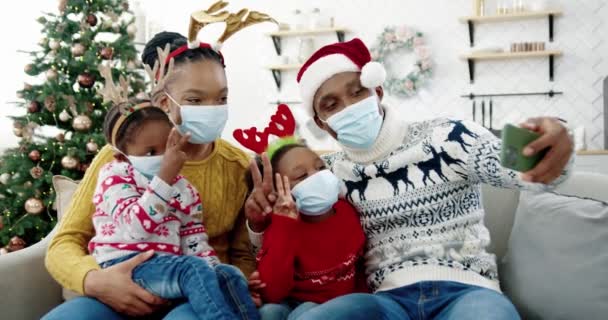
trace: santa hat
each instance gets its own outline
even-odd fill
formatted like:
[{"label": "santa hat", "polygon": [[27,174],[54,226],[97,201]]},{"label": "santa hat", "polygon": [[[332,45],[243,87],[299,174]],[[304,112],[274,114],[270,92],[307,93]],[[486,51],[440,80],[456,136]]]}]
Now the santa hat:
[{"label": "santa hat", "polygon": [[312,116],[314,115],[313,106],[313,99],[316,92],[321,85],[327,80],[338,73],[347,72],[361,72],[360,81],[364,87],[372,89],[382,85],[386,77],[386,72],[382,64],[376,62],[372,62],[370,52],[363,42],[359,38],[355,38],[348,42],[336,43],[323,47],[314,53],[304,64],[299,71],[297,79],[300,88],[303,106],[308,113]]}]

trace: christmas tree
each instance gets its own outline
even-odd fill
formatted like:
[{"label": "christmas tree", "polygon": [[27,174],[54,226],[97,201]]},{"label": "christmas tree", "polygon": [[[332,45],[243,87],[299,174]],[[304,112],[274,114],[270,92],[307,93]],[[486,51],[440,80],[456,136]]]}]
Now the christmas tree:
[{"label": "christmas tree", "polygon": [[[105,144],[102,127],[108,105],[104,105],[96,90],[102,85],[98,68],[100,64],[111,66],[115,80],[122,74],[129,82],[133,95],[141,98],[144,85],[138,54],[133,41],[135,30],[134,19],[126,0],[60,0],[58,14],[48,13],[36,20],[42,25],[42,37],[38,51],[29,52],[33,61],[25,67],[25,72],[30,76],[33,84],[25,84],[23,89],[18,92],[19,106],[26,109],[25,115],[12,117],[14,124],[13,133],[21,139],[17,148],[7,150],[0,159],[0,246],[7,246],[8,252],[23,247],[21,240],[28,244],[36,243],[52,230],[57,218],[54,203],[55,195],[52,185],[52,176],[63,175],[76,180],[80,179],[100,147]],[[50,130],[45,127],[56,127],[58,134],[44,134]]]}]

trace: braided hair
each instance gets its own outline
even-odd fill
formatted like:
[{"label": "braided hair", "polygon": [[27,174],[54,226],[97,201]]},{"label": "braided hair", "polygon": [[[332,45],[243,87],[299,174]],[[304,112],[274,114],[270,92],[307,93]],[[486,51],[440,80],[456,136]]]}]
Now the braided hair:
[{"label": "braided hair", "polygon": [[[147,42],[141,56],[142,62],[152,68],[158,57],[157,52],[157,48],[164,48],[166,44],[170,44],[170,51],[174,51],[182,46],[187,45],[187,38],[178,33],[172,32],[160,32]],[[192,62],[204,60],[210,60],[215,61],[223,67],[222,59],[219,53],[210,48],[196,48],[194,49],[190,49],[173,58],[175,66],[188,62]]]},{"label": "braided hair", "polygon": [[[149,121],[163,121],[172,127],[172,124],[166,113],[161,108],[155,107],[148,107],[139,109],[130,114],[120,126],[116,134],[115,140],[117,145],[115,147],[122,151],[126,149],[127,143],[131,142],[137,131],[141,128],[143,124]],[[104,135],[108,143],[112,143],[112,135],[114,127],[116,123],[122,114],[121,110],[122,105],[113,105],[108,111],[105,118],[103,128]],[[151,101],[147,100],[134,100],[128,103],[135,105]]]}]

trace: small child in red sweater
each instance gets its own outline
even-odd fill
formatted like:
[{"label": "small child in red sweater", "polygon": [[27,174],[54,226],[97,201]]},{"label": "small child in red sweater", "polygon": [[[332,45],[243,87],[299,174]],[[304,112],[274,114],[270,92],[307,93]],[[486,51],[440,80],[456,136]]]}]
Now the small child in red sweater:
[{"label": "small child in red sweater", "polygon": [[[325,164],[319,156],[292,136],[296,124],[287,106],[281,105],[268,126],[262,133],[255,128],[235,131],[234,137],[246,147],[262,155],[257,164],[252,162],[250,181],[253,190],[247,205],[253,205],[261,195],[259,191],[270,186],[274,177],[275,200],[270,225],[264,230],[262,245],[257,255],[259,279],[263,285],[258,287],[264,305],[260,309],[261,319],[295,319],[300,314],[330,299],[351,293],[368,291],[364,274],[360,268],[365,244],[365,236],[357,212],[347,201],[338,199],[342,189],[342,181],[326,168]],[[269,133],[282,138],[268,145],[267,141]]]}]

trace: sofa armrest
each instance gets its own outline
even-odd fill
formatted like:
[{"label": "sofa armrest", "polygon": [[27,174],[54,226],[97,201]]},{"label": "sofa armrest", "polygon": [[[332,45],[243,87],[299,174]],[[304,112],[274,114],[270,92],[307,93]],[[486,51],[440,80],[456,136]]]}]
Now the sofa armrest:
[{"label": "sofa armrest", "polygon": [[45,314],[63,301],[61,287],[50,275],[46,270],[44,262],[46,251],[54,232],[53,232],[38,243],[19,251],[0,256],[0,308],[3,319],[20,319],[24,320],[39,319]]}]

